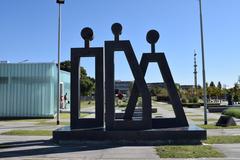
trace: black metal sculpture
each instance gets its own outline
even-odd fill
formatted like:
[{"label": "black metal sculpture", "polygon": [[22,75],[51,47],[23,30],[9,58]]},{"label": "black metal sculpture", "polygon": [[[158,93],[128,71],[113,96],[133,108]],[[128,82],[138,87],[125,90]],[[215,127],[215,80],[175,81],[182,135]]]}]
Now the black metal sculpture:
[{"label": "black metal sculpture", "polygon": [[[148,90],[146,82],[145,82],[143,74],[139,65],[136,57],[129,40],[119,40],[119,35],[121,34],[122,28],[121,24],[116,23],[112,25],[112,31],[114,35],[114,41],[105,41],[105,82],[105,88],[106,98],[105,96],[106,104],[106,115],[105,113],[106,129],[109,130],[120,130],[124,129],[128,130],[137,129],[148,129],[152,127],[151,118],[151,101],[150,94]],[[126,57],[129,65],[134,77],[135,81],[135,86],[141,94],[142,98],[142,120],[138,121],[130,120],[116,120],[114,116],[115,116],[114,97],[115,97],[114,84],[115,80],[114,79],[114,51],[124,51]]]},{"label": "black metal sculpture", "polygon": [[[71,62],[72,66],[71,79],[71,123],[70,127],[59,128],[53,132],[53,140],[57,142],[68,141],[112,141],[124,141],[125,145],[127,141],[134,142],[130,144],[135,144],[141,141],[153,142],[151,144],[159,144],[188,143],[186,144],[199,143],[202,139],[206,139],[206,131],[196,126],[189,126],[176,89],[166,58],[164,53],[155,53],[155,44],[159,38],[159,33],[153,29],[147,33],[147,40],[151,45],[151,53],[143,53],[140,65],[139,65],[129,40],[120,40],[119,37],[121,35],[122,27],[119,23],[112,24],[112,31],[114,35],[114,41],[105,41],[105,59],[103,58],[103,47],[90,47],[89,43],[93,38],[93,31],[89,28],[84,28],[81,33],[82,37],[85,42],[85,48],[71,48]],[[176,118],[166,118],[152,119],[151,98],[144,78],[149,62],[157,62],[164,81],[166,85]],[[133,74],[135,80],[124,116],[122,119],[116,118],[114,100],[115,96],[114,87],[114,51],[124,51],[127,60]],[[81,57],[95,57],[96,61],[95,66],[96,88],[95,97],[96,103],[95,107],[96,113],[96,118],[91,118],[83,119],[79,118],[80,104],[79,66]],[[135,120],[133,116],[136,107],[137,99],[140,95],[142,98],[142,118],[139,120]],[[105,100],[105,119],[104,116],[104,98]],[[103,63],[104,59],[106,64]]]},{"label": "black metal sculpture", "polygon": [[[156,53],[155,50],[155,43],[158,41],[159,37],[159,33],[155,30],[150,30],[147,34],[146,38],[149,43],[151,44],[151,53],[143,53],[140,64],[143,74],[145,75],[149,63],[153,62],[157,63],[160,70],[167,89],[176,118],[156,118],[152,119],[152,128],[160,128],[173,127],[188,126],[188,124],[182,105],[176,89],[175,84],[173,79],[164,53]],[[125,112],[124,119],[128,120],[132,119],[135,108],[139,94],[138,89],[135,83],[133,85],[132,93],[134,93],[130,95],[129,103]]]},{"label": "black metal sculpture", "polygon": [[[98,127],[103,127],[103,98],[104,100],[103,91],[103,48],[101,47],[91,47],[90,49],[90,41],[93,40],[93,33],[92,29],[87,27],[88,28],[84,28],[81,32],[81,35],[85,42],[85,47],[83,48],[72,48],[71,51],[71,63],[72,67],[71,76],[71,129],[89,128]],[[82,119],[80,115],[80,111],[81,105],[80,100],[81,102],[80,95],[80,85],[79,80],[80,80],[79,76],[80,70],[79,72],[80,67],[79,66],[81,57],[94,57],[95,59],[95,68],[96,72],[95,73],[96,81],[95,102],[95,108],[96,114],[95,118],[86,118]]]}]

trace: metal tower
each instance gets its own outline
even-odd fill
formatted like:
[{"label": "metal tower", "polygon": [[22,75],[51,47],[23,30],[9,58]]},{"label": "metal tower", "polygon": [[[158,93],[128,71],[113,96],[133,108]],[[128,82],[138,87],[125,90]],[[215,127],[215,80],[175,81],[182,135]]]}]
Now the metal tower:
[{"label": "metal tower", "polygon": [[194,82],[195,88],[195,92],[197,92],[197,65],[196,58],[197,54],[195,49],[194,51],[194,73],[193,71],[194,75]]}]

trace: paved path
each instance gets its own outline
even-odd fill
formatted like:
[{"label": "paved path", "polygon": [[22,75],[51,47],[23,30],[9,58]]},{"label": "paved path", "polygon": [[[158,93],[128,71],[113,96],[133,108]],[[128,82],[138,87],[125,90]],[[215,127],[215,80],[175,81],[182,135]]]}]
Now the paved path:
[{"label": "paved path", "polygon": [[[67,159],[94,160],[111,160],[109,159],[118,160],[136,159],[145,160],[151,160],[163,159],[156,156],[155,150],[153,146],[58,146],[51,142],[51,137],[43,136],[10,136],[0,135],[0,159],[16,159],[35,160],[54,159],[52,160],[61,159]],[[61,126],[36,125],[36,122],[22,122],[10,121],[0,121],[0,133],[6,131],[16,129],[20,129],[37,130],[41,129],[46,130],[53,130]],[[212,146],[223,152],[228,158],[202,158],[201,160],[205,159],[214,160],[239,160],[240,154],[240,144],[215,144]],[[188,108],[184,108],[190,124],[202,124],[202,121],[195,121],[191,119],[198,118],[203,118],[203,108],[194,109]],[[163,103],[154,103],[153,106],[158,108],[157,116],[168,117],[174,117],[171,105]],[[208,136],[221,135],[240,135],[240,129],[212,129],[207,131]],[[207,118],[217,119],[220,117],[220,113],[209,113]],[[238,125],[240,122],[238,119],[237,121]],[[55,121],[54,119],[49,121]],[[178,160],[183,160],[181,159],[175,159]]]},{"label": "paved path", "polygon": [[[63,160],[67,159],[72,160],[169,160],[171,159],[160,158],[155,153],[154,147],[150,146],[75,146],[66,145],[64,146],[58,146],[51,142],[50,137],[44,136],[6,136],[0,135],[0,159],[13,160],[45,160],[49,159],[58,160]],[[223,152],[227,157],[223,158],[199,158],[194,160],[239,160],[240,154],[240,144],[214,144],[213,147]],[[172,159],[170,160],[185,160],[183,159]]]},{"label": "paved path", "polygon": [[226,157],[231,158],[238,158],[238,160],[240,159],[240,144],[214,144],[213,147],[219,150],[223,153],[224,153]]},{"label": "paved path", "polygon": [[207,135],[210,136],[233,136],[240,135],[240,129],[236,128],[238,129],[211,129],[207,130]]},{"label": "paved path", "polygon": [[1,122],[0,120],[0,133],[1,133],[12,130],[54,130],[60,127],[62,127],[61,125],[57,126],[57,125],[52,126],[44,125],[37,125],[38,122],[26,122],[20,121],[22,122],[12,121],[7,121]]},{"label": "paved path", "polygon": [[[60,146],[56,145],[49,140],[52,137],[28,136],[29,137],[23,136],[0,136],[0,152],[0,159],[40,159],[55,159],[92,160],[108,160],[113,159],[118,160],[116,159],[126,160],[130,159],[147,160],[158,160],[159,158],[155,153],[154,147],[148,146],[89,146]],[[6,146],[9,148],[2,148]]]}]

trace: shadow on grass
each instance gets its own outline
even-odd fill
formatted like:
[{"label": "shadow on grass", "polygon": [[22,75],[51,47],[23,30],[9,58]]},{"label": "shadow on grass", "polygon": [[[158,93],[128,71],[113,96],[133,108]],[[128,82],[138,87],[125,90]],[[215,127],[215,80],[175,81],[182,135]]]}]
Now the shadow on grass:
[{"label": "shadow on grass", "polygon": [[[118,145],[58,145],[52,142],[54,141],[50,140],[36,140],[34,141],[15,142],[7,143],[1,143],[0,146],[0,159],[3,158],[9,158],[31,156],[36,156],[52,154],[63,153],[69,153],[94,150],[99,150],[103,149],[121,147]],[[3,150],[9,148],[13,148],[16,150],[5,151]],[[21,147],[22,147],[29,147],[26,149],[27,148],[21,149]],[[35,145],[38,148],[34,148]],[[41,148],[38,147],[40,146]]]}]

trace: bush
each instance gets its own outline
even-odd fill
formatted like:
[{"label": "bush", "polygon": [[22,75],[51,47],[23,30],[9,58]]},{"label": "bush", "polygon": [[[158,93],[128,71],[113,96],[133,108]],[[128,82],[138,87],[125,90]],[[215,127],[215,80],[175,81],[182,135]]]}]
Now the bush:
[{"label": "bush", "polygon": [[198,103],[198,97],[193,97],[193,103]]},{"label": "bush", "polygon": [[234,95],[233,97],[233,101],[236,102],[240,101],[239,100],[239,99],[238,95]]},{"label": "bush", "polygon": [[223,114],[226,115],[238,118],[240,118],[240,108],[234,107],[230,107],[232,108],[229,108],[223,111]]},{"label": "bush", "polygon": [[170,100],[168,96],[159,96],[158,94],[157,99],[157,101],[165,102],[169,102]]},{"label": "bush", "polygon": [[182,98],[181,101],[183,103],[187,103],[187,99],[186,98]]},{"label": "bush", "polygon": [[189,99],[189,103],[198,103],[198,97],[192,97],[190,98]]}]

